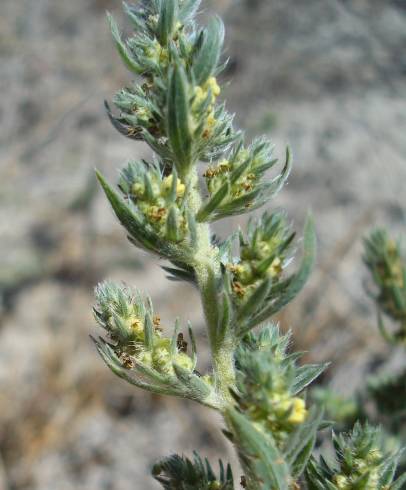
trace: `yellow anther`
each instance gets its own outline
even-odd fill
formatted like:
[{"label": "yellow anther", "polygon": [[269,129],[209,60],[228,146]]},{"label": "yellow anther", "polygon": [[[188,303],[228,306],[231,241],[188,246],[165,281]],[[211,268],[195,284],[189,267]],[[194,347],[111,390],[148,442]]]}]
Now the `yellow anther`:
[{"label": "yellow anther", "polygon": [[173,361],[179,366],[187,370],[191,371],[193,368],[193,362],[191,358],[186,354],[182,352],[175,355]]},{"label": "yellow anther", "polygon": [[280,258],[278,257],[276,257],[273,261],[271,265],[269,266],[268,271],[269,274],[272,278],[277,277],[281,274],[283,269],[282,266],[282,262]]},{"label": "yellow anther", "polygon": [[[166,194],[171,190],[173,182],[173,175],[171,174],[163,179],[161,188],[163,193]],[[183,197],[186,188],[179,178],[177,179],[176,192],[176,196],[179,197]]]},{"label": "yellow anther", "polygon": [[136,317],[132,317],[128,320],[130,321],[131,329],[137,334],[143,333],[144,328],[143,325],[142,321],[138,318]]},{"label": "yellow anther", "polygon": [[338,489],[342,490],[346,490],[351,487],[349,487],[349,482],[347,477],[343,475],[335,475],[334,478],[334,482]]},{"label": "yellow anther", "polygon": [[151,206],[148,211],[148,214],[150,218],[154,221],[158,222],[165,218],[167,213],[167,209],[162,207],[155,206]]},{"label": "yellow anther", "polygon": [[214,115],[214,111],[211,111],[208,116],[206,122],[208,128],[212,128],[216,123],[217,121]]},{"label": "yellow anther", "polygon": [[305,401],[303,399],[296,397],[294,397],[291,401],[292,410],[287,420],[290,424],[292,424],[296,425],[302,423],[306,418],[307,414],[307,410],[305,405]]},{"label": "yellow anther", "polygon": [[194,100],[194,104],[197,106],[205,101],[205,100],[207,96],[207,91],[205,91],[199,86],[195,86],[194,91],[195,98]]},{"label": "yellow anther", "polygon": [[152,115],[148,108],[143,107],[139,107],[141,108],[137,108],[135,112],[137,116],[140,120],[147,121],[151,118]]},{"label": "yellow anther", "polygon": [[138,183],[134,183],[132,187],[132,192],[135,196],[140,197],[143,195],[144,191],[144,186],[140,183],[136,182]]},{"label": "yellow anther", "polygon": [[208,89],[211,89],[212,94],[214,97],[218,97],[220,95],[221,91],[221,89],[217,82],[216,78],[214,77],[210,77],[205,84],[204,88],[206,88],[206,93]]}]

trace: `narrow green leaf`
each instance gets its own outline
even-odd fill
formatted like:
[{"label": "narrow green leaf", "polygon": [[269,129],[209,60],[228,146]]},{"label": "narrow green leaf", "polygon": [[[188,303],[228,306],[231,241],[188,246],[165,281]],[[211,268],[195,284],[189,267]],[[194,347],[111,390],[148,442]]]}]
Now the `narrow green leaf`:
[{"label": "narrow green leaf", "polygon": [[183,0],[181,7],[180,5],[179,19],[183,22],[187,21],[195,15],[200,5],[201,1],[202,0]]},{"label": "narrow green leaf", "polygon": [[203,222],[208,221],[212,213],[221,205],[222,201],[226,198],[230,191],[230,184],[228,181],[222,185],[212,197],[210,197],[206,203],[204,203],[198,212],[196,218],[198,222]]},{"label": "narrow green leaf", "polygon": [[107,18],[116,47],[124,63],[130,71],[138,74],[142,73],[142,69],[138,63],[134,60],[128,49],[122,41],[118,26],[115,20],[109,12],[107,12]]},{"label": "narrow green leaf", "polygon": [[186,211],[186,216],[188,227],[189,234],[190,238],[190,245],[192,249],[196,249],[198,240],[197,231],[197,226],[195,218],[192,214],[188,208]]},{"label": "narrow green leaf", "polygon": [[181,238],[180,235],[180,221],[179,212],[176,206],[172,205],[169,209],[166,225],[166,235],[169,241],[174,242],[179,242]]},{"label": "narrow green leaf", "polygon": [[272,279],[269,277],[262,281],[261,283],[251,295],[248,299],[241,307],[238,312],[237,318],[237,322],[241,322],[248,319],[259,310],[262,308],[263,304],[267,297],[271,288],[272,284]]},{"label": "narrow green leaf", "polygon": [[97,177],[118,219],[134,240],[137,246],[140,246],[148,250],[156,251],[159,250],[161,254],[166,249],[165,244],[160,241],[156,235],[148,231],[145,226],[141,223],[140,219],[129,207],[117,192],[113,190],[101,174],[96,171]]},{"label": "narrow green leaf", "polygon": [[322,364],[309,364],[302,366],[297,369],[297,374],[294,383],[292,387],[292,395],[294,396],[305,388],[317,378],[320,374],[324,372],[326,368],[331,364],[329,363]]},{"label": "narrow green leaf", "polygon": [[231,299],[227,291],[224,288],[221,302],[221,311],[218,319],[217,336],[218,341],[223,340],[227,334],[231,323],[233,313],[233,309]]},{"label": "narrow green leaf", "polygon": [[196,341],[191,324],[192,323],[188,322],[188,331],[191,344],[191,348],[193,364],[193,369],[195,369],[197,362],[197,346]]},{"label": "narrow green leaf", "polygon": [[184,281],[189,282],[193,284],[196,284],[196,280],[193,271],[186,270],[181,268],[169,267],[165,266],[161,266],[161,268],[169,274],[168,279],[172,281]]},{"label": "narrow green leaf", "polygon": [[172,183],[170,191],[169,198],[170,202],[174,203],[176,201],[177,197],[177,196],[178,174],[176,168],[177,167],[173,167],[172,172]]},{"label": "narrow green leaf", "polygon": [[180,321],[178,316],[175,321],[174,331],[172,336],[171,343],[171,354],[172,356],[176,355],[177,351],[178,351],[177,346],[177,342],[178,336],[180,329]]},{"label": "narrow green leaf", "polygon": [[186,170],[192,163],[192,136],[189,122],[190,112],[189,103],[188,84],[186,74],[184,68],[179,64],[177,64],[170,75],[168,95],[168,104],[167,127],[170,142],[179,174],[183,175]]},{"label": "narrow green leaf", "polygon": [[141,30],[144,28],[144,24],[140,19],[137,14],[133,5],[130,5],[125,2],[123,2],[124,11],[125,13],[133,24],[136,30]]},{"label": "narrow green leaf", "polygon": [[147,313],[145,317],[144,324],[144,344],[147,350],[151,350],[153,347],[153,324],[150,313]]},{"label": "narrow green leaf", "polygon": [[160,2],[160,9],[157,28],[158,34],[158,38],[162,46],[167,46],[173,34],[175,27],[177,16],[178,0],[165,0]]},{"label": "narrow green leaf", "polygon": [[377,314],[378,328],[382,336],[388,343],[392,344],[396,344],[396,340],[395,336],[390,333],[386,328],[384,322],[381,312],[377,309]]},{"label": "narrow green leaf", "polygon": [[234,409],[228,408],[225,413],[227,423],[233,434],[233,441],[238,450],[241,462],[248,478],[253,480],[257,485],[248,488],[267,490],[272,489],[279,490],[289,490],[290,474],[289,467],[274,442],[271,433],[264,434],[258,431],[246,417]]},{"label": "narrow green leaf", "polygon": [[155,196],[150,176],[147,172],[144,175],[144,198],[148,201],[152,202],[154,200]]},{"label": "narrow green leaf", "polygon": [[302,474],[306,468],[308,462],[312,454],[315,445],[316,439],[316,433],[314,433],[307,443],[298,455],[291,466],[292,466],[292,475],[294,479],[298,479]]},{"label": "narrow green leaf", "polygon": [[252,162],[251,158],[247,158],[245,162],[241,163],[231,174],[230,177],[230,181],[232,184],[236,182],[248,168]]},{"label": "narrow green leaf", "polygon": [[179,380],[187,389],[188,397],[202,402],[209,396],[210,392],[210,388],[203,379],[184,368],[175,363],[174,362],[173,367],[176,375]]},{"label": "narrow green leaf", "polygon": [[273,254],[268,257],[262,260],[256,267],[258,274],[262,275],[266,273],[269,268],[272,264],[275,259],[275,255]]},{"label": "narrow green leaf", "polygon": [[218,16],[212,18],[207,27],[203,32],[202,41],[193,61],[193,72],[197,85],[203,85],[213,73],[215,70],[219,61],[224,40],[224,26],[222,21]]},{"label": "narrow green leaf", "polygon": [[135,386],[150,392],[157,394],[162,394],[176,396],[182,396],[182,394],[175,389],[162,386],[146,382],[130,376],[128,370],[122,367],[118,359],[112,351],[102,339],[99,341],[91,337],[100,355],[106,364],[114,374]]},{"label": "narrow green leaf", "polygon": [[382,470],[382,474],[378,484],[378,488],[390,488],[390,484],[392,483],[395,476],[396,471],[397,467],[402,451],[401,451],[391,457],[384,463],[384,467]]},{"label": "narrow green leaf", "polygon": [[311,441],[315,442],[316,434],[323,417],[323,409],[319,407],[315,408],[313,406],[308,418],[309,419],[299,426],[290,436],[287,442],[285,451],[284,452],[284,456],[292,466],[301,453]]},{"label": "narrow green leaf", "polygon": [[390,488],[390,490],[404,490],[404,486],[406,483],[406,473],[405,473],[399,477]]},{"label": "narrow green leaf", "polygon": [[316,237],[314,225],[312,217],[308,215],[304,229],[303,252],[303,256],[300,268],[289,281],[286,287],[278,300],[274,301],[270,306],[266,308],[260,313],[254,317],[247,327],[248,330],[265,320],[279,311],[297,296],[307,281],[313,268],[316,257]]}]

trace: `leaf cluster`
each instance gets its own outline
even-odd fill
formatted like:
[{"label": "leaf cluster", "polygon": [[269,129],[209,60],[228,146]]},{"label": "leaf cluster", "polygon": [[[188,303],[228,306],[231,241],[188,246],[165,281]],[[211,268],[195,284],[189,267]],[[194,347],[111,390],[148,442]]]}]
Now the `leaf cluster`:
[{"label": "leaf cluster", "polygon": [[207,459],[203,461],[197,453],[194,453],[193,461],[185,457],[173,455],[161,461],[154,466],[152,472],[156,480],[161,483],[165,490],[233,490],[234,488],[232,471],[229,465],[225,467],[222,461],[219,461],[220,469],[220,475],[217,477]]},{"label": "leaf cluster", "polygon": [[[393,342],[403,342],[406,337],[406,258],[402,250],[400,242],[397,242],[391,239],[386,231],[382,229],[377,229],[370,234],[364,241],[364,261],[370,272],[377,289],[377,293],[370,293],[377,306],[378,314],[378,321],[381,332],[388,341]],[[383,324],[382,313],[388,316],[399,326],[394,335],[388,332]]]},{"label": "leaf cluster", "polygon": [[321,456],[319,463],[313,458],[307,467],[307,478],[309,490],[401,490],[406,482],[406,474],[395,480],[396,469],[400,453],[388,455],[383,453],[382,448],[380,430],[367,425],[357,423],[351,433],[347,435],[341,434],[337,435],[333,434],[333,441],[336,459],[335,464],[331,465]]},{"label": "leaf cluster", "polygon": [[246,336],[236,354],[237,380],[236,390],[233,394],[236,401],[236,407],[227,411],[226,419],[229,423],[230,431],[226,431],[226,435],[235,443],[246,474],[249,488],[258,489],[288,489],[297,481],[304,469],[315,445],[317,432],[322,423],[322,411],[314,407],[307,409],[305,399],[299,395],[323,370],[325,366],[313,365],[296,366],[296,362],[301,354],[287,352],[291,334],[282,336],[276,326],[271,325],[262,329],[258,335],[250,334]]},{"label": "leaf cluster", "polygon": [[[222,57],[224,26],[219,17],[212,17],[202,29],[194,22],[201,0],[139,0],[135,6],[125,4],[124,9],[135,32],[125,40],[110,13],[108,18],[114,42],[125,65],[136,79],[113,97],[114,110],[106,103],[107,113],[114,127],[126,137],[146,142],[155,154],[152,160],[131,161],[121,172],[117,188],[112,187],[99,172],[98,179],[117,217],[134,245],[169,261],[164,267],[171,279],[191,282],[197,289],[202,302],[212,358],[212,369],[202,376],[196,369],[197,355],[193,330],[189,324],[190,350],[176,319],[172,336],[166,336],[149,298],[123,285],[103,282],[96,290],[95,318],[106,334],[94,340],[99,353],[113,373],[130,383],[151,392],[188,398],[220,411],[226,423],[225,435],[235,444],[245,475],[243,482],[248,490],[295,490],[315,447],[318,430],[324,426],[320,407],[308,406],[304,390],[324,369],[326,365],[298,365],[299,353],[288,353],[290,335],[280,335],[277,327],[268,324],[256,335],[252,330],[273,316],[295,298],[306,282],[315,263],[316,243],[314,225],[310,216],[305,223],[302,242],[302,260],[293,272],[288,269],[295,256],[295,233],[283,212],[266,212],[258,219],[250,221],[245,234],[240,230],[223,241],[211,239],[210,223],[230,216],[243,214],[265,205],[283,186],[291,170],[290,151],[279,171],[273,153],[273,145],[263,137],[246,144],[242,132],[233,127],[233,117],[219,100],[222,89],[217,78],[225,66]],[[349,438],[334,437],[339,468],[327,470],[323,459],[320,468],[313,459],[307,474],[310,488],[376,489],[369,483],[376,480],[382,489],[399,489],[399,483],[392,484],[397,459],[378,455],[374,430],[357,426]],[[381,310],[403,324],[406,318],[405,273],[398,248],[391,246],[385,236],[376,234],[366,244],[366,261],[379,288],[377,301]],[[195,454],[193,461],[175,454],[154,466],[154,476],[167,490],[230,490],[234,487],[231,469],[220,462],[220,473],[217,478],[208,461]],[[199,161],[205,164],[203,171],[198,168]],[[367,470],[358,462],[368,462]],[[336,480],[342,473],[347,480]]]}]

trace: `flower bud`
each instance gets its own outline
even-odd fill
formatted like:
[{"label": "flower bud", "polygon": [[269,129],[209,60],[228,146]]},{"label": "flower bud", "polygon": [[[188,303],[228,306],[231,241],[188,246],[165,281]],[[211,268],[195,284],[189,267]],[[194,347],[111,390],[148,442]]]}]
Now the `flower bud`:
[{"label": "flower bud", "polygon": [[[392,488],[392,483],[394,479],[396,463],[394,464],[393,454],[385,455],[382,449],[382,435],[380,430],[367,424],[363,426],[358,421],[350,433],[333,435],[336,462],[330,467],[324,459],[320,464],[313,460],[310,470],[307,475],[309,483],[313,483],[313,479],[316,475],[318,485],[324,488],[332,488],[333,483],[338,490],[350,490],[358,487],[359,482],[362,482],[362,488],[369,490]],[[392,471],[387,470],[391,467]]]},{"label": "flower bud", "polygon": [[270,432],[280,445],[295,428],[306,421],[308,416],[305,400],[298,395],[294,387],[295,373],[299,371],[294,360],[290,359],[286,351],[290,336],[280,336],[277,327],[265,328],[259,335],[252,334],[237,352],[237,366],[238,370],[237,383],[239,393],[237,399],[240,408],[250,419],[258,430],[265,433]]},{"label": "flower bud", "polygon": [[232,275],[232,287],[237,297],[242,298],[247,298],[265,278],[271,278],[274,283],[279,281],[288,262],[289,258],[289,247],[294,236],[286,222],[284,215],[276,213],[272,214],[264,213],[262,217],[256,222],[250,222],[248,229],[248,234],[246,238],[241,237],[240,242],[240,258],[239,262],[225,265]]},{"label": "flower bud", "polygon": [[138,362],[164,375],[174,376],[174,364],[187,371],[194,372],[194,361],[185,353],[187,346],[184,340],[180,346],[176,340],[177,332],[175,331],[174,338],[169,338],[162,335],[159,318],[153,315],[151,303],[143,299],[141,293],[111,282],[104,282],[96,287],[96,305],[94,309],[96,320],[108,333],[110,340],[113,344],[115,353],[125,367],[130,369]]},{"label": "flower bud", "polygon": [[186,186],[177,175],[176,168],[168,175],[164,176],[161,169],[158,164],[152,165],[148,165],[143,162],[135,162],[130,164],[122,172],[120,187],[124,193],[129,197],[150,227],[161,237],[171,242],[178,242],[184,239],[187,233],[187,227],[185,214],[182,204],[186,191]]}]

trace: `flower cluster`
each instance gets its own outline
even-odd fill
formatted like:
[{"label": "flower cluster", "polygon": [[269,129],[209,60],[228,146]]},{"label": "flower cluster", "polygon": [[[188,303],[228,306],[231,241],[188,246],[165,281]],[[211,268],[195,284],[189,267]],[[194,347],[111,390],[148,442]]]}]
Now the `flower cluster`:
[{"label": "flower cluster", "polygon": [[239,409],[252,421],[257,429],[265,433],[271,433],[278,446],[282,446],[288,435],[307,420],[309,414],[304,398],[299,394],[306,386],[322,372],[325,366],[319,365],[310,365],[298,367],[296,363],[297,356],[292,356],[287,353],[290,340],[290,333],[284,336],[280,335],[278,327],[272,325],[262,329],[258,335],[252,334],[247,335],[236,354],[237,374],[237,390],[235,394]]},{"label": "flower cluster", "polygon": [[363,426],[359,423],[356,423],[352,432],[347,435],[333,435],[333,440],[336,456],[336,466],[330,467],[323,458],[319,465],[313,458],[309,463],[307,473],[308,484],[311,490],[322,490],[326,489],[337,490],[352,490],[356,489],[371,490],[401,490],[406,480],[406,474],[395,483],[395,471],[399,454],[389,455],[383,453],[381,442],[381,435],[379,430],[368,425]]},{"label": "flower cluster", "polygon": [[[118,50],[127,67],[142,78],[141,83],[136,82],[117,93],[113,101],[120,114],[115,115],[106,104],[111,122],[121,133],[130,138],[144,140],[168,162],[173,162],[177,165],[185,165],[198,159],[208,160],[220,156],[239,135],[232,127],[233,117],[226,112],[224,104],[217,104],[216,100],[221,91],[216,78],[225,29],[220,19],[214,18],[205,29],[197,30],[191,19],[196,12],[199,2],[169,0],[164,2],[142,2],[137,8],[127,5],[125,9],[130,21],[136,29],[133,36],[123,41],[114,19],[109,15],[110,28]],[[178,121],[181,127],[173,131]]]},{"label": "flower cluster", "polygon": [[107,332],[115,353],[123,366],[128,369],[134,368],[138,364],[154,369],[160,374],[174,376],[174,364],[192,372],[195,366],[194,361],[185,352],[185,346],[180,337],[170,338],[163,336],[159,317],[153,314],[151,300],[144,301],[140,292],[131,290],[111,282],[104,282],[96,287],[96,299],[97,303],[94,309],[95,317],[99,323]]},{"label": "flower cluster", "polygon": [[[258,138],[247,149],[242,142],[235,145],[226,156],[218,161],[215,165],[211,165],[205,170],[204,175],[209,195],[208,204],[213,200],[218,204],[209,217],[211,221],[227,216],[244,213],[255,209],[261,206],[277,193],[289,175],[290,170],[289,151],[284,168],[274,179],[265,178],[265,173],[279,161],[273,157],[273,147],[269,141],[263,138]],[[208,220],[208,215],[203,217]]]},{"label": "flower cluster", "polygon": [[187,233],[187,221],[185,215],[184,199],[186,188],[185,184],[179,179],[175,168],[167,176],[163,165],[151,164],[142,161],[130,163],[122,172],[119,186],[126,197],[134,204],[137,211],[145,222],[160,238],[164,238],[171,242],[179,242],[185,238]]},{"label": "flower cluster", "polygon": [[385,331],[381,317],[379,320],[381,328],[387,338],[394,341],[402,341],[406,340],[406,260],[401,249],[400,244],[389,238],[388,233],[384,230],[375,230],[364,242],[365,246],[364,261],[371,273],[376,286],[379,292],[373,296],[379,311],[384,313],[394,320],[399,326],[398,330],[394,336]]},{"label": "flower cluster", "polygon": [[[146,142],[154,152],[152,163],[144,160],[130,163],[121,173],[118,189],[112,188],[101,174],[97,175],[114,212],[134,245],[169,261],[165,268],[171,279],[191,281],[198,290],[204,312],[212,363],[210,371],[202,375],[196,371],[196,346],[192,329],[189,325],[190,349],[175,321],[173,336],[166,336],[149,300],[136,291],[106,281],[96,288],[95,318],[106,334],[94,340],[99,353],[112,372],[129,383],[152,393],[183,397],[220,411],[226,423],[225,434],[235,445],[244,474],[240,485],[251,490],[289,490],[298,487],[314,448],[323,417],[322,408],[305,401],[304,389],[325,369],[324,365],[296,365],[300,354],[288,354],[289,335],[281,336],[276,326],[266,326],[256,335],[250,331],[277,313],[298,294],[308,279],[315,260],[316,240],[312,218],[307,219],[304,229],[302,260],[293,273],[284,274],[293,255],[292,242],[295,236],[282,213],[264,213],[260,219],[249,222],[247,235],[237,232],[222,242],[213,238],[209,223],[218,219],[251,211],[266,203],[283,185],[290,173],[290,154],[287,150],[285,164],[275,177],[266,174],[276,165],[270,141],[258,139],[246,147],[242,133],[233,128],[233,118],[220,101],[221,54],[224,38],[224,27],[220,18],[212,17],[205,28],[198,28],[194,21],[201,0],[139,0],[136,6],[125,5],[125,10],[135,33],[124,41],[113,18],[108,16],[116,48],[127,67],[137,78],[113,98],[114,112],[106,105],[111,122],[119,132],[130,138]],[[349,439],[337,439],[339,468],[331,469],[313,462],[308,472],[309,490],[355,489],[400,490],[402,482],[391,487],[396,465],[396,460],[385,460],[371,431],[357,428]],[[377,238],[370,242],[366,259],[380,288],[379,303],[384,312],[401,321],[406,310],[405,275],[398,249]],[[193,461],[179,455],[164,459],[154,467],[154,477],[166,489],[203,490],[233,490],[231,468],[220,465],[220,476],[216,476],[208,463],[196,455]],[[207,164],[202,173],[197,167],[199,160]],[[239,237],[239,255],[235,257],[235,244]],[[201,172],[205,189],[201,190]]]},{"label": "flower cluster", "polygon": [[259,285],[262,281],[268,278],[275,284],[280,280],[284,270],[289,261],[290,246],[295,235],[286,221],[284,214],[280,213],[269,214],[265,212],[259,220],[249,220],[246,238],[241,232],[239,236],[240,256],[231,263],[226,263],[226,268],[230,271],[232,278],[232,287],[236,298],[246,299]]},{"label": "flower cluster", "polygon": [[225,466],[220,459],[220,474],[217,478],[207,459],[204,462],[195,452],[193,461],[185,457],[181,457],[177,455],[173,455],[161,461],[154,466],[152,472],[156,480],[161,483],[165,490],[179,489],[186,490],[234,490],[233,478],[230,465]]}]

